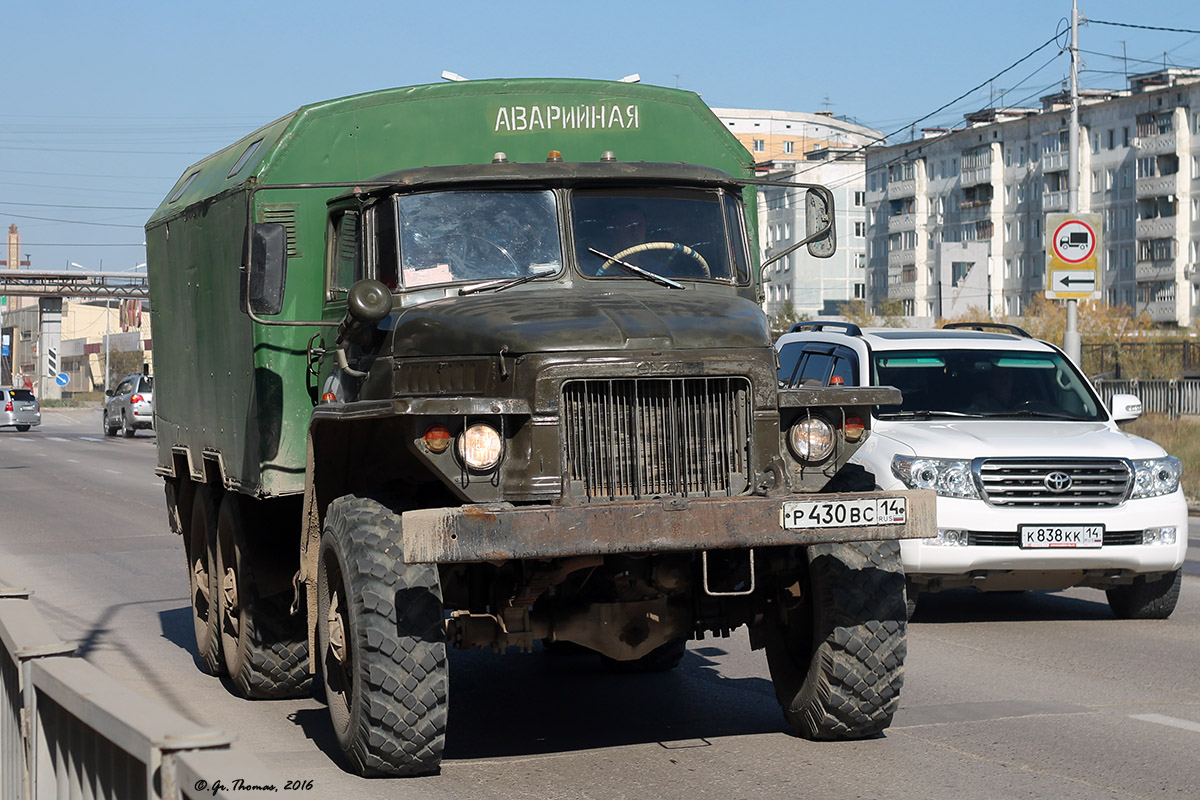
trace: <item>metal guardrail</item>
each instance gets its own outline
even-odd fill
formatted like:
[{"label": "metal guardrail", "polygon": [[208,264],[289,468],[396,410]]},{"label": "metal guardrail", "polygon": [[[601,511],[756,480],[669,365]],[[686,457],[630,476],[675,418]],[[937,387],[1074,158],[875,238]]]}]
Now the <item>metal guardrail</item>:
[{"label": "metal guardrail", "polygon": [[1137,395],[1141,399],[1144,413],[1162,414],[1175,418],[1185,415],[1200,415],[1200,379],[1132,379],[1130,380],[1101,380],[1093,382],[1095,387],[1107,406],[1111,406],[1111,399],[1114,394],[1125,393]]},{"label": "metal guardrail", "polygon": [[[234,737],[218,729],[203,727],[125,687],[83,659],[72,657],[75,648],[57,639],[29,600],[28,591],[0,588],[0,800],[40,800],[44,798],[87,798],[94,800],[189,800],[262,796],[261,786],[283,787],[281,782],[252,756],[230,748]],[[237,776],[243,784],[223,786],[219,776]]]}]

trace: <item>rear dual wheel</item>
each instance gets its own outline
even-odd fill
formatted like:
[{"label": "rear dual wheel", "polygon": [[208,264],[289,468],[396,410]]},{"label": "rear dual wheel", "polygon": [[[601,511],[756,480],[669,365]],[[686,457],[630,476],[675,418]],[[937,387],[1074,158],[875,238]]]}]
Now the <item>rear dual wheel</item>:
[{"label": "rear dual wheel", "polygon": [[222,501],[217,525],[215,564],[219,614],[219,634],[224,666],[238,695],[251,699],[273,699],[306,696],[311,686],[308,665],[307,633],[304,616],[290,614],[292,592],[282,592],[264,597],[255,578],[248,537],[256,524],[261,524],[247,499],[231,491]]},{"label": "rear dual wheel", "polygon": [[224,665],[220,650],[218,592],[216,578],[215,549],[217,514],[216,493],[210,485],[202,484],[196,488],[187,535],[187,546],[189,585],[193,623],[199,661],[203,671],[212,675],[224,675]]}]

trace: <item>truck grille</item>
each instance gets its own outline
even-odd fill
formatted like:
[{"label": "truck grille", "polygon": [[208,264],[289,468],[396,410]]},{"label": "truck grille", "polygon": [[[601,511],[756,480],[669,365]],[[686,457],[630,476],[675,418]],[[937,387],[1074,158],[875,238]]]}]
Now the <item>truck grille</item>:
[{"label": "truck grille", "polygon": [[1129,490],[1132,472],[1128,463],[1121,459],[989,459],[977,464],[977,473],[984,491],[985,501],[994,506],[1017,507],[1108,507],[1120,505],[1125,499]]},{"label": "truck grille", "polygon": [[686,378],[682,379],[611,379],[570,381],[564,385],[562,411],[568,475],[573,484],[581,484],[587,499],[634,499],[658,496],[731,496],[743,492],[749,484],[748,466],[751,419],[751,389],[745,378]]}]

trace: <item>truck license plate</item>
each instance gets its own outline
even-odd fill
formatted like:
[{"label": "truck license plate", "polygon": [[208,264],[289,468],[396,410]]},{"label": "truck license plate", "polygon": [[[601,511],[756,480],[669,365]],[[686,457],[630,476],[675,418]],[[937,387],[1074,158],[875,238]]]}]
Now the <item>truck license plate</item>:
[{"label": "truck license plate", "polygon": [[861,499],[837,501],[788,501],[783,504],[781,512],[781,524],[784,529],[845,527],[858,526],[899,525],[906,524],[907,514],[906,497],[888,497],[876,499]]},{"label": "truck license plate", "polygon": [[1104,525],[1023,525],[1019,528],[1021,548],[1029,549],[1050,548],[1100,548],[1103,544]]}]

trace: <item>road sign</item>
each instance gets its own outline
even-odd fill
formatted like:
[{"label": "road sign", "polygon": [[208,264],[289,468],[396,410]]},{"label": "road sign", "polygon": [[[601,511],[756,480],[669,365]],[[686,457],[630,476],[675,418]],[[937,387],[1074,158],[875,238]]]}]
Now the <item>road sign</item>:
[{"label": "road sign", "polygon": [[64,387],[68,385],[70,381],[70,377],[68,373],[64,372],[59,372],[55,377],[56,384],[59,386]]},{"label": "road sign", "polygon": [[1045,296],[1052,299],[1098,299],[1102,296],[1098,263],[1098,256],[1102,246],[1102,216],[1098,214],[1082,214],[1052,213],[1046,215],[1047,249],[1047,260]]}]

